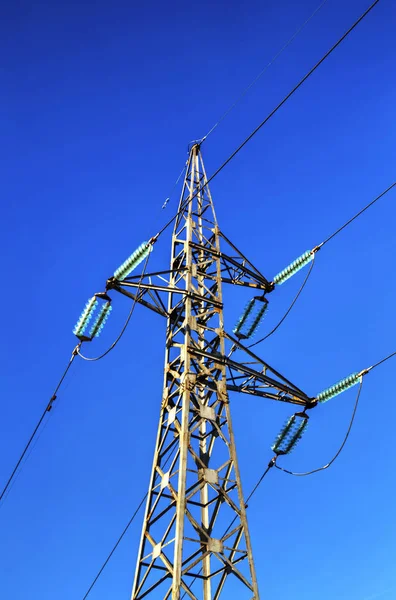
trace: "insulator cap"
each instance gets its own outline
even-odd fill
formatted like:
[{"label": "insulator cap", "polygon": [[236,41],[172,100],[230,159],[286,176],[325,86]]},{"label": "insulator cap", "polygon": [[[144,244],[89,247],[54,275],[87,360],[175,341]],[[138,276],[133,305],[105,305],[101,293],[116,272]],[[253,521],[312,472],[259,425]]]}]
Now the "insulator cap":
[{"label": "insulator cap", "polygon": [[152,250],[153,246],[148,242],[143,242],[122,264],[114,273],[115,278],[120,281],[124,280],[148,255]]},{"label": "insulator cap", "polygon": [[314,254],[311,250],[307,251],[295,260],[289,265],[275,276],[272,283],[279,285],[286,281],[295,274],[306,265],[314,258]]},{"label": "insulator cap", "polygon": [[264,297],[255,297],[248,302],[244,312],[238,321],[237,324],[233,330],[233,333],[240,339],[250,338],[257,330],[264,316],[268,306],[268,300]]},{"label": "insulator cap", "polygon": [[317,395],[316,400],[321,403],[323,403],[352,387],[361,381],[361,374],[357,373],[354,373],[330,387],[326,389]]}]

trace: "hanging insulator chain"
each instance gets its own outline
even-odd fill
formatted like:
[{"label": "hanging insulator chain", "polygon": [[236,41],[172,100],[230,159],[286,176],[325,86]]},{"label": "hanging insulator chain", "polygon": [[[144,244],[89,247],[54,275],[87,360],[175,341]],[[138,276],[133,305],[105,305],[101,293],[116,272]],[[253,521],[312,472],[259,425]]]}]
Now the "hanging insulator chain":
[{"label": "hanging insulator chain", "polygon": [[84,336],[85,331],[94,313],[98,303],[96,296],[89,299],[76,324],[72,332],[78,337]]},{"label": "hanging insulator chain", "polygon": [[102,306],[95,322],[90,331],[90,338],[97,337],[99,336],[107,320],[112,309],[111,303],[108,302]]},{"label": "hanging insulator chain", "polygon": [[[112,309],[111,304],[111,298],[105,293],[101,292],[96,294],[91,298],[88,301],[76,325],[73,330],[73,333],[82,341],[91,341],[94,337],[98,337],[104,326]],[[99,300],[105,300],[105,303],[101,306],[94,323],[88,335],[87,335],[86,331],[89,324],[96,311],[99,304]]]},{"label": "hanging insulator chain", "polygon": [[268,306],[268,300],[264,296],[256,297],[249,301],[244,311],[232,332],[240,339],[246,339],[251,337],[257,330],[264,316]]},{"label": "hanging insulator chain", "polygon": [[304,413],[297,413],[288,419],[272,446],[272,450],[278,455],[289,454],[295,447],[301,438],[308,424],[308,420],[309,418],[307,414],[303,412]]}]

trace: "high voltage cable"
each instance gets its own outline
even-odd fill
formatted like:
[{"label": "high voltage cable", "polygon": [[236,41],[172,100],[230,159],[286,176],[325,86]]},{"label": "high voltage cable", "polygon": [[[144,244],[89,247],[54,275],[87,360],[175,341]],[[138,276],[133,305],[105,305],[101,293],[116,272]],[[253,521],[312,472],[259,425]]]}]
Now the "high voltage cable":
[{"label": "high voltage cable", "polygon": [[165,200],[162,206],[162,210],[166,208],[169,201],[183,174],[186,169],[187,164],[188,160],[185,165],[183,167],[173,186],[171,191],[169,194],[169,195]]},{"label": "high voltage cable", "polygon": [[357,218],[373,205],[381,198],[389,192],[390,190],[396,186],[396,182],[393,182],[387,189],[382,192],[375,198],[357,213],[340,227],[322,242],[317,248],[318,249],[322,248],[326,244],[337,235]]},{"label": "high voltage cable", "polygon": [[121,534],[113,548],[102,565],[96,576],[87,591],[82,600],[86,600],[86,599],[92,590],[100,576],[110,560],[113,554],[122,540],[146,499],[149,493],[146,493],[139,504],[128,523]]},{"label": "high voltage cable", "polygon": [[387,356],[371,366],[369,368],[365,369],[366,374],[367,373],[381,365],[389,360],[395,356],[396,356],[396,351],[388,355]]},{"label": "high voltage cable", "polygon": [[[206,141],[209,136],[241,101],[249,91],[259,80],[269,68],[293,42],[319,11],[326,4],[327,0],[323,0],[303,23],[299,26],[295,32],[284,44],[279,51],[278,51],[253,80],[240,94],[233,103],[221,116],[204,137],[199,140],[200,144]],[[186,167],[184,166],[173,187],[170,194],[166,199],[162,206],[163,210],[166,207]]]},{"label": "high voltage cable", "polygon": [[[267,116],[232,153],[200,188],[201,189],[187,199],[187,203],[193,200],[213,180],[244,147],[258,132],[294,94],[316,70],[333,52],[371,11],[381,0],[375,0],[353,24],[338,40],[307,73],[278,104]],[[162,228],[154,238],[158,238],[173,222],[177,217],[177,212]]]},{"label": "high voltage cable", "polygon": [[3,489],[0,495],[0,503],[3,498],[15,476],[19,468],[41,425],[47,413],[51,411],[53,402],[55,401],[57,397],[56,395],[62,384],[74,360],[77,355],[81,342],[74,348],[72,355],[67,366],[52,395],[36,426],[27,443],[10,476]]},{"label": "high voltage cable", "polygon": [[266,65],[255,78],[241,93],[234,102],[222,115],[202,139],[201,142],[204,142],[208,137],[228,115],[239,103],[245,96],[248,92],[258,81],[268,69],[290,45],[306,26],[321,9],[328,0],[323,0],[319,6],[314,11],[295,32],[282,47]]},{"label": "high voltage cable", "polygon": [[[344,35],[340,39],[324,56],[315,66],[283,100],[270,114],[230,156],[217,170],[202,187],[206,187],[236,155],[261,128],[294,93],[318,67],[335,49],[380,0],[376,0]],[[138,508],[122,533],[116,544],[107,558],[83,600],[86,599],[93,586],[96,583],[111,557],[121,541],[138,511],[142,505],[147,495],[145,495]],[[246,500],[247,503],[256,491],[264,478],[269,471],[274,465],[276,461],[272,460],[265,471],[261,476],[253,490]],[[176,214],[160,231],[156,237],[159,237],[177,217]],[[369,207],[367,205],[364,210],[353,218],[356,218]],[[329,238],[323,242],[321,246],[328,242],[332,238]],[[380,364],[395,354],[395,353],[378,363]],[[188,199],[189,203],[197,194]],[[347,226],[353,219],[343,226],[343,228]],[[334,234],[335,236],[341,229]],[[289,310],[290,311],[294,303],[293,303]],[[232,521],[229,528],[233,525]]]},{"label": "high voltage cable", "polygon": [[105,356],[117,345],[124,333],[128,325],[133,314],[142,280],[146,271],[149,255],[148,255],[145,262],[143,270],[139,282],[136,295],[125,323],[119,335],[109,348],[100,356],[91,358],[85,356],[80,353],[80,348],[83,342],[80,342],[74,349],[70,360],[51,398],[39,420],[25,447],[0,495],[0,502],[1,502],[16,474],[42,423],[46,415],[52,408],[52,404],[56,398],[56,395],[72,364],[76,355],[87,361],[95,361],[99,360]]},{"label": "high voltage cable", "polygon": [[106,351],[100,355],[96,357],[87,357],[82,354],[78,349],[77,351],[79,356],[86,361],[94,362],[99,360],[103,358],[113,350],[120,340],[128,326],[136,305],[140,290],[141,286],[147,267],[150,255],[148,254],[145,261],[142,273],[138,282],[137,291],[128,315],[119,335],[118,335],[116,339]]},{"label": "high voltage cable", "polygon": [[310,268],[307,275],[302,284],[291,304],[281,319],[273,329],[261,339],[247,346],[249,349],[264,341],[272,335],[281,325],[291,311],[309,279],[313,268],[316,252],[318,251],[326,244],[335,237],[361,215],[396,186],[396,182],[394,182],[371,201],[357,213],[336,230],[312,250],[313,256]]},{"label": "high voltage cable", "polygon": [[[261,484],[263,480],[273,466],[275,466],[275,459],[271,459],[267,467],[259,478],[251,492],[248,496],[245,501],[245,509],[248,508],[248,503],[255,493]],[[223,539],[237,519],[239,515],[236,515],[226,529],[223,534]],[[202,567],[201,567],[196,577],[192,579],[191,586],[202,572]],[[185,591],[181,599],[182,600],[185,596],[187,592]]]},{"label": "high voltage cable", "polygon": [[[86,600],[86,599],[96,583],[104,569],[107,565],[113,554],[122,540],[143,504],[149,494],[147,492],[142,498],[134,513],[116,542],[111,551],[102,565],[95,578],[86,593],[82,600]],[[169,463],[171,456],[170,454],[164,462],[163,469]]]},{"label": "high voltage cable", "polygon": [[274,465],[277,469],[282,471],[290,475],[297,476],[306,476],[325,470],[331,466],[335,461],[341,453],[348,439],[353,425],[357,410],[362,388],[363,383],[363,379],[362,379],[359,386],[353,410],[352,414],[347,431],[342,442],[342,443],[336,453],[330,461],[325,465],[321,467],[305,472],[294,472],[286,469],[276,464],[276,461],[274,461]]},{"label": "high voltage cable", "polygon": [[325,465],[319,468],[305,472],[296,472],[290,471],[279,466],[274,461],[274,466],[278,469],[290,475],[297,476],[306,476],[325,470],[331,466],[341,453],[348,439],[354,422],[363,384],[363,376],[367,374],[392,358],[396,355],[396,351],[391,353],[361,372],[361,379],[355,402],[354,407],[348,428],[346,434],[340,447],[332,459]]},{"label": "high voltage cable", "polygon": [[86,361],[95,361],[99,360],[105,356],[117,345],[124,333],[131,319],[137,300],[142,280],[145,274],[149,257],[149,254],[146,259],[142,273],[139,282],[136,295],[125,323],[119,335],[109,348],[101,355],[93,358],[87,357],[80,353],[81,341],[74,349],[70,360],[52,396],[41,416],[30,437],[8,480],[1,493],[0,498],[0,502],[1,502],[15,477],[22,462],[33,441],[34,440],[47,413],[51,411],[53,402],[55,401],[57,393],[69,370],[77,354]]},{"label": "high voltage cable", "polygon": [[47,412],[50,412],[52,408],[52,404],[56,399],[56,395],[66,376],[76,356],[78,355],[83,359],[87,361],[95,361],[99,360],[105,356],[117,345],[124,333],[128,325],[133,314],[142,280],[146,271],[149,255],[148,255],[146,259],[142,273],[139,282],[136,295],[125,323],[119,335],[109,348],[100,356],[91,358],[85,356],[80,353],[80,348],[83,342],[81,340],[73,351],[71,358],[50,400],[42,414],[29,439],[9,478],[6,483],[0,495],[0,504],[16,475],[23,460],[38,432]]},{"label": "high voltage cable", "polygon": [[251,344],[246,347],[251,348],[266,340],[277,331],[277,330],[282,324],[285,320],[291,311],[305,287],[311,274],[315,261],[315,256],[311,263],[310,267],[306,276],[302,284],[294,298],[289,307],[283,316],[273,329],[262,338]]},{"label": "high voltage cable", "polygon": [[[108,555],[97,574],[92,583],[88,589],[82,600],[86,600],[86,599],[96,583],[119,545],[143,504],[146,499],[148,494],[146,493],[144,497],[141,500],[139,504],[128,523],[119,537],[117,541]],[[269,471],[274,464],[275,461],[272,459],[266,469],[263,473],[259,478],[251,492],[247,498],[246,497],[245,506],[249,502],[252,497],[256,492],[258,488]],[[223,538],[226,535],[236,519],[236,516],[230,524],[223,534]]]},{"label": "high voltage cable", "polygon": [[[227,159],[214,173],[201,188],[200,192],[211,182],[269,120],[302,85],[354,29],[368,14],[380,0],[375,0],[371,5],[348,30],[330,49],[275,108]],[[2,500],[33,440],[45,417],[46,413],[51,410],[53,401],[56,399],[56,395],[73,362],[76,355],[79,354],[80,343],[73,351],[71,358],[53,394],[20,457],[0,496],[0,501]],[[385,191],[329,237],[319,246],[319,248],[323,246],[396,185],[395,182]],[[100,357],[91,359],[84,357],[87,360],[97,360],[107,354],[116,345],[123,334],[127,326],[132,315],[136,301],[136,297],[130,313],[124,327],[120,335],[110,348]],[[174,217],[160,230],[156,237],[158,237],[177,217],[179,210]],[[370,370],[396,355],[396,351],[371,367]],[[270,465],[259,481],[258,486],[270,468]],[[197,196],[198,192],[188,199],[188,202]],[[97,577],[97,579],[107,563],[106,562]],[[254,490],[248,499],[254,494]],[[123,534],[129,527],[129,523]],[[84,598],[86,598],[90,590],[89,590]],[[112,552],[117,548],[117,544]]]}]

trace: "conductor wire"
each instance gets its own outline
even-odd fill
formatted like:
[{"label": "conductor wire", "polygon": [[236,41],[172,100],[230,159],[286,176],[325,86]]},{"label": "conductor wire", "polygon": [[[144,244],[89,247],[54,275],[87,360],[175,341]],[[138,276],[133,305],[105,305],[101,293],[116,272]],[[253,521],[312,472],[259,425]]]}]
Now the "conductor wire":
[{"label": "conductor wire", "polygon": [[269,68],[291,44],[313,18],[317,14],[327,1],[328,0],[323,0],[323,1],[296,31],[266,65],[255,78],[241,93],[234,102],[223,114],[203,138],[202,137],[201,143],[203,143],[208,137],[239,103],[249,91],[259,80]]},{"label": "conductor wire", "polygon": [[125,322],[119,334],[116,339],[106,351],[102,354],[96,357],[85,357],[78,349],[78,355],[83,359],[90,362],[94,362],[99,360],[103,358],[113,350],[120,340],[125,332],[128,326],[132,316],[138,299],[141,286],[147,267],[150,254],[148,254],[144,264],[143,270],[138,283],[137,290],[136,294],[131,306],[129,313]]},{"label": "conductor wire", "polygon": [[51,411],[53,402],[56,400],[58,392],[78,352],[82,342],[80,342],[73,351],[67,366],[60,379],[47,405],[34,429],[15,466],[0,495],[0,502],[2,501],[16,474],[38,431],[47,413]]},{"label": "conductor wire", "polygon": [[311,273],[314,266],[315,254],[312,260],[310,267],[306,276],[301,286],[289,307],[283,316],[274,328],[267,334],[263,338],[247,346],[247,348],[251,348],[266,340],[277,331],[277,330],[282,324],[285,320],[291,311],[305,287],[311,274]]},{"label": "conductor wire", "polygon": [[[267,116],[231,154],[220,166],[197,192],[188,198],[188,202],[194,199],[228,164],[244,147],[258,132],[279,110],[295,93],[316,70],[334,51],[357,26],[371,11],[377,5],[380,0],[375,0],[362,14],[353,24],[322,57],[306,74],[278,104]],[[180,211],[180,209],[162,228],[155,237],[159,237],[176,219]]]},{"label": "conductor wire", "polygon": [[370,202],[351,218],[347,221],[320,244],[314,250],[318,250],[320,249],[331,240],[352,223],[356,219],[372,206],[380,199],[396,186],[396,182],[394,182],[386,189]]},{"label": "conductor wire", "polygon": [[306,476],[328,469],[335,461],[341,453],[348,439],[351,432],[359,402],[361,392],[363,383],[363,378],[360,383],[355,402],[352,414],[348,428],[344,438],[341,445],[336,453],[330,461],[325,465],[316,469],[310,471],[304,472],[293,472],[281,467],[274,462],[274,466],[278,469],[290,475],[297,476]]}]

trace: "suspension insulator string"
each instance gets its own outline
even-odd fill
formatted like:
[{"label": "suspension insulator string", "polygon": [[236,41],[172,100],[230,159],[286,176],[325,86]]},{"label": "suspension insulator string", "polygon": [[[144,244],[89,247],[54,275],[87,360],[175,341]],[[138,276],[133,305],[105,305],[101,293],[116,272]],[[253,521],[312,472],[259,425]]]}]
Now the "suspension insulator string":
[{"label": "suspension insulator string", "polygon": [[280,432],[272,446],[272,449],[276,455],[285,455],[290,453],[296,446],[307,428],[309,416],[304,412],[300,412],[295,414],[289,418]]},{"label": "suspension insulator string", "polygon": [[[89,299],[76,325],[73,330],[73,332],[81,342],[86,341],[91,341],[93,338],[98,336],[102,330],[112,309],[111,304],[111,299],[106,292],[99,292]],[[100,308],[95,321],[88,335],[86,333],[87,328],[99,305],[98,299],[106,301]]]},{"label": "suspension insulator string", "polygon": [[268,307],[268,300],[263,296],[252,298],[248,303],[244,311],[232,332],[240,339],[246,339],[251,337],[257,330],[265,314]]},{"label": "suspension insulator string", "polygon": [[93,326],[90,331],[90,338],[98,337],[100,334],[107,320],[112,309],[111,303],[108,302],[102,306],[95,322]]},{"label": "suspension insulator string", "polygon": [[89,299],[84,308],[72,332],[78,337],[82,337],[83,336],[88,325],[91,320],[97,306],[98,302],[95,295]]}]

